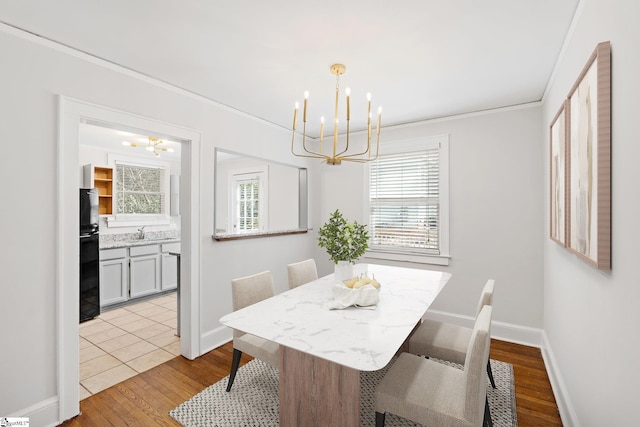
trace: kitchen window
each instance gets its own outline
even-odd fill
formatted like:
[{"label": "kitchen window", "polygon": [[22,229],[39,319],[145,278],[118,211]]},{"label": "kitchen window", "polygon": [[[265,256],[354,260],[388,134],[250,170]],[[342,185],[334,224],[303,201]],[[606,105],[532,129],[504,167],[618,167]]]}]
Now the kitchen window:
[{"label": "kitchen window", "polygon": [[109,227],[118,227],[148,225],[165,225],[170,223],[169,214],[170,169],[167,162],[134,158],[116,155],[111,155],[108,162],[113,165],[114,175],[113,216],[107,219]]},{"label": "kitchen window", "polygon": [[165,213],[163,202],[166,198],[162,185],[164,169],[159,167],[147,167],[118,163],[116,163],[116,194],[117,214],[151,214],[160,215]]},{"label": "kitchen window", "polygon": [[369,199],[367,215],[369,219],[369,249],[366,256],[370,258],[419,262],[447,265],[449,256],[448,245],[448,136],[440,136],[416,141],[407,141],[389,144],[392,149],[382,150],[377,160],[370,162],[368,169]]}]

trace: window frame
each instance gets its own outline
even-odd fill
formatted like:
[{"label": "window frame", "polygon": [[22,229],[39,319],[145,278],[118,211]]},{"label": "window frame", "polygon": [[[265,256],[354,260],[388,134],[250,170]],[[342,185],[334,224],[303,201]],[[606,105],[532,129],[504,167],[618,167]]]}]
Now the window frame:
[{"label": "window frame", "polygon": [[[401,261],[425,264],[444,265],[449,265],[450,255],[449,222],[449,134],[395,141],[380,145],[379,155],[401,154],[438,148],[439,154],[439,254],[432,254],[422,253],[418,250],[408,248],[395,250],[391,248],[368,248],[364,256],[366,258],[393,261]],[[363,216],[368,227],[370,222],[370,171],[371,167],[369,161],[364,169],[364,181],[365,185],[364,200],[364,212]]]}]

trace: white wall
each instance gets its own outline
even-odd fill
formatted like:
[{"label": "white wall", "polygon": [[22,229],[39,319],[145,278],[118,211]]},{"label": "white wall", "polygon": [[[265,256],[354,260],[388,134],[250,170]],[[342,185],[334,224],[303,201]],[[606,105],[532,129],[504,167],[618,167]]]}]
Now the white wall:
[{"label": "white wall", "polygon": [[[476,304],[485,281],[490,278],[496,279],[494,320],[527,328],[542,328],[542,259],[541,236],[543,232],[543,217],[539,207],[542,191],[540,106],[529,106],[525,108],[502,110],[441,120],[435,120],[415,125],[383,129],[381,143],[389,144],[397,141],[448,134],[450,138],[450,243],[451,261],[448,267],[414,264],[405,265],[452,272],[452,278],[433,305],[433,309],[458,315],[475,316]],[[364,175],[361,165],[345,164],[341,166],[324,166],[321,173],[321,222],[325,221],[337,207],[349,219],[367,222],[363,209]],[[321,272],[328,272],[332,268],[327,255],[320,250],[317,257]],[[494,328],[494,335],[514,333],[507,337],[514,340],[527,339],[506,327],[499,331]]]},{"label": "white wall", "polygon": [[[637,359],[640,354],[640,335],[637,328],[640,323],[640,284],[638,270],[640,231],[640,192],[637,187],[640,181],[638,130],[640,87],[638,80],[640,73],[640,27],[636,24],[640,11],[640,3],[634,1],[582,0],[565,52],[559,59],[555,76],[544,100],[542,131],[545,136],[543,159],[545,184],[548,188],[548,126],[598,42],[610,40],[612,52],[612,271],[598,271],[550,240],[544,241],[544,325],[549,363],[556,373],[555,392],[561,394],[559,402],[566,426],[619,426],[638,425],[637,405],[640,374],[637,368]],[[549,208],[548,198],[545,193],[540,207],[546,216]],[[548,235],[548,222],[545,218],[545,235]]]},{"label": "white wall", "polygon": [[[229,338],[230,334],[217,320],[231,310],[230,282],[232,278],[268,269],[273,270],[279,291],[287,288],[286,264],[312,255],[314,245],[311,234],[229,242],[213,242],[213,214],[214,146],[302,166],[306,163],[292,158],[289,152],[289,132],[255,120],[197,97],[177,92],[109,67],[34,42],[29,38],[18,37],[15,30],[0,25],[0,51],[3,57],[0,78],[3,83],[0,112],[3,118],[0,133],[6,143],[0,161],[0,180],[4,183],[0,224],[0,238],[5,245],[0,272],[0,300],[4,302],[1,335],[6,350],[0,353],[0,381],[3,391],[0,395],[0,413],[4,416],[33,414],[32,425],[48,425],[57,398],[56,361],[56,287],[57,171],[58,95],[63,95],[193,129],[202,133],[200,194],[195,197],[200,209],[201,281],[200,309],[203,352]],[[317,192],[317,181],[311,176],[310,194]],[[318,208],[313,202],[310,212]]]}]

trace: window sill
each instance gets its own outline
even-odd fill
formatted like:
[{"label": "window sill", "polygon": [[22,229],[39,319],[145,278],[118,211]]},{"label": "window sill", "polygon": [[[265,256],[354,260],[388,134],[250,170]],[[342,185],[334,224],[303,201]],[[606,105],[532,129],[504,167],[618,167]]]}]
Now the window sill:
[{"label": "window sill", "polygon": [[378,259],[390,261],[399,261],[423,264],[429,264],[443,266],[449,266],[450,256],[446,255],[421,255],[406,253],[397,253],[378,251],[366,251],[364,258],[373,259]]},{"label": "window sill", "polygon": [[217,234],[212,236],[213,239],[217,241],[225,241],[247,239],[267,237],[307,233],[308,229],[298,229],[296,230],[286,230],[282,231],[262,232],[253,233],[231,234]]}]

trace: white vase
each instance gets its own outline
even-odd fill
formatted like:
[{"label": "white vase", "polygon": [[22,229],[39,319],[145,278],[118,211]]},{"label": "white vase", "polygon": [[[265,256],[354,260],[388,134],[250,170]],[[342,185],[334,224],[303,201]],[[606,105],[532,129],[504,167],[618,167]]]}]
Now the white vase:
[{"label": "white vase", "polygon": [[353,277],[353,263],[346,261],[339,261],[335,266],[334,276],[337,281],[342,281],[350,279]]}]

